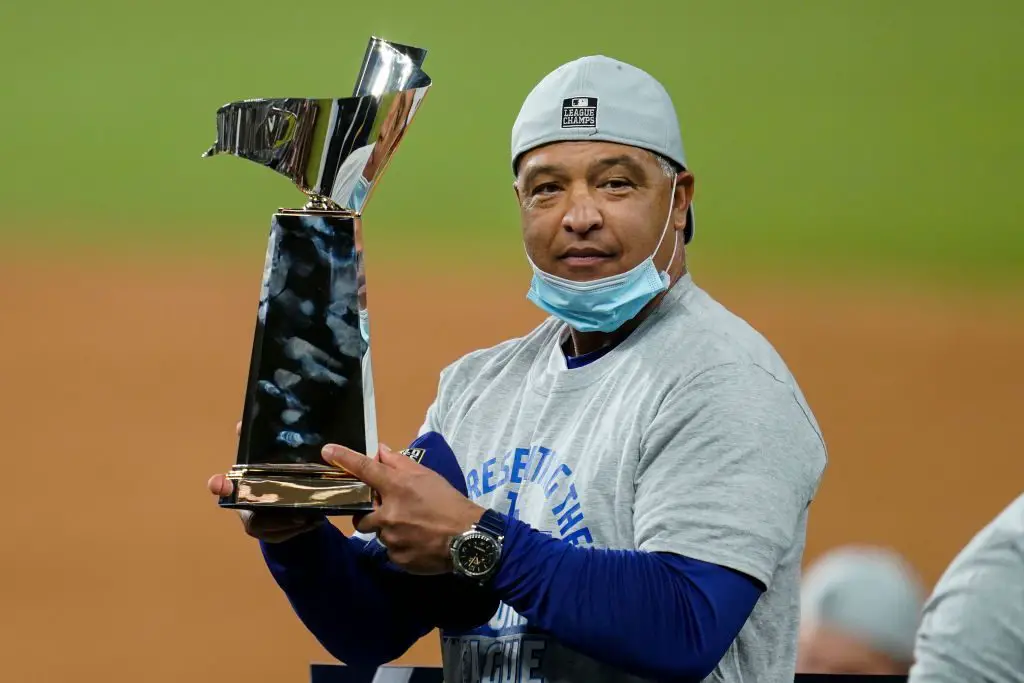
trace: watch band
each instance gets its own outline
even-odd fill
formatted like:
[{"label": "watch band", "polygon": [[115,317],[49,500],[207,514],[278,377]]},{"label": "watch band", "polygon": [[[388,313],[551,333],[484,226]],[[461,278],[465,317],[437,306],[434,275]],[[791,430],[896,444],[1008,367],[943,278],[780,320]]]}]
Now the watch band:
[{"label": "watch band", "polygon": [[501,514],[491,509],[487,509],[483,514],[478,522],[474,525],[476,529],[482,531],[499,539],[505,537],[506,527],[506,520]]}]

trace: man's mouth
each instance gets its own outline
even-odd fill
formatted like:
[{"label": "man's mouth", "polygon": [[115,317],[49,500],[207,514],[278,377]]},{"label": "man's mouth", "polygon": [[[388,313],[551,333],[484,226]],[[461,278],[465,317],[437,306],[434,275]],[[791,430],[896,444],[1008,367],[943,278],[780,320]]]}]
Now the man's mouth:
[{"label": "man's mouth", "polygon": [[596,264],[606,260],[612,257],[611,253],[595,247],[570,247],[558,258],[570,266],[588,266]]}]

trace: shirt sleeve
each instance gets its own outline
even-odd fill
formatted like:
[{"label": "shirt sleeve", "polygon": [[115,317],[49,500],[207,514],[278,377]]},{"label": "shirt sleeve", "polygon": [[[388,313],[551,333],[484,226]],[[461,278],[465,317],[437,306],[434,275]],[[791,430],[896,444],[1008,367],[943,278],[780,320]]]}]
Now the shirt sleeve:
[{"label": "shirt sleeve", "polygon": [[818,429],[797,390],[755,364],[738,363],[714,367],[667,393],[641,444],[634,508],[634,528],[636,547],[651,552],[669,552],[725,566],[753,577],[767,589],[776,567],[795,539],[800,519],[816,492],[826,463],[826,451]]},{"label": "shirt sleeve", "polygon": [[428,407],[425,414],[424,419],[417,433],[418,438],[430,432],[443,433],[443,417],[447,408],[447,381],[457,364],[457,362],[444,368],[441,372],[435,397]]},{"label": "shirt sleeve", "polygon": [[1024,533],[1003,534],[975,540],[967,547],[941,579],[925,605],[915,644],[914,663],[908,679],[908,683],[1007,683],[1021,681],[1024,664]]},{"label": "shirt sleeve", "polygon": [[333,525],[325,521],[313,530],[280,543],[259,542],[267,567],[301,621],[329,653],[351,666],[376,667],[395,659],[434,628],[470,628],[486,622],[497,608],[497,600],[483,587],[461,581],[452,574],[425,576],[410,575],[391,564],[384,553],[378,552],[365,536],[347,537]]},{"label": "shirt sleeve", "polygon": [[699,681],[709,676],[739,633],[762,593],[752,578],[724,567],[672,554],[579,547],[550,536],[518,520],[506,518],[506,536],[501,565],[492,583],[497,594],[535,627],[581,653],[632,674],[656,680]]},{"label": "shirt sleeve", "polygon": [[417,432],[417,437],[421,437],[430,432],[436,432],[440,433],[440,421],[438,415],[438,404],[436,398],[428,408],[424,417],[424,420]]},{"label": "shirt sleeve", "polygon": [[[391,576],[377,568],[382,562],[363,553],[365,543],[359,539],[349,539],[330,523],[324,522],[313,530],[280,543],[260,542],[262,553],[272,576],[284,593],[297,616],[329,653],[351,666],[372,667],[381,665],[401,655],[417,640],[430,631],[432,625],[426,614],[417,610],[398,610],[404,587]],[[361,619],[351,619],[352,614],[363,615]]]}]

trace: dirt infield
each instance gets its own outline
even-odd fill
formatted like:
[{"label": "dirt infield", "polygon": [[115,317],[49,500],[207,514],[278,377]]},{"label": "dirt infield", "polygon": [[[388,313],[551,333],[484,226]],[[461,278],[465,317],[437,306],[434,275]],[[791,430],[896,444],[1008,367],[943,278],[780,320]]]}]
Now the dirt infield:
[{"label": "dirt infield", "polygon": [[[0,292],[0,412],[5,439],[5,536],[1,564],[0,679],[12,681],[305,681],[309,662],[329,658],[293,616],[232,513],[219,510],[203,488],[208,476],[231,465],[261,264],[229,272],[200,266],[150,270],[110,262],[87,267],[19,256],[2,263],[5,285]],[[822,423],[831,451],[830,469],[813,513],[808,559],[834,544],[856,541],[892,544],[911,557],[929,584],[972,532],[1022,489],[1023,386],[1024,310],[1019,304],[977,305],[924,296],[884,296],[717,283],[708,289],[766,333],[792,365]],[[438,276],[420,263],[402,269],[369,263],[377,393],[383,441],[399,446],[412,438],[444,364],[466,351],[520,333],[541,317],[524,298],[524,282],[511,276],[466,301],[463,275]],[[417,647],[405,661],[434,662],[437,650],[432,640]]]}]

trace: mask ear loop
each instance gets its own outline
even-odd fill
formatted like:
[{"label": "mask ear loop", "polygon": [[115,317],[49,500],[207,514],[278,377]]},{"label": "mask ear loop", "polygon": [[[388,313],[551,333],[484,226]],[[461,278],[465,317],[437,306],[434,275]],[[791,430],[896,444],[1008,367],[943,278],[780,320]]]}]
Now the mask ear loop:
[{"label": "mask ear loop", "polygon": [[[674,208],[675,192],[677,188],[677,182],[678,178],[673,178],[672,190],[670,200],[670,206],[661,237],[651,257],[653,262],[654,257],[658,252],[670,225]],[[672,251],[670,259],[663,272],[667,274],[674,260],[675,254],[677,247],[678,235],[673,231],[674,238]]]}]

